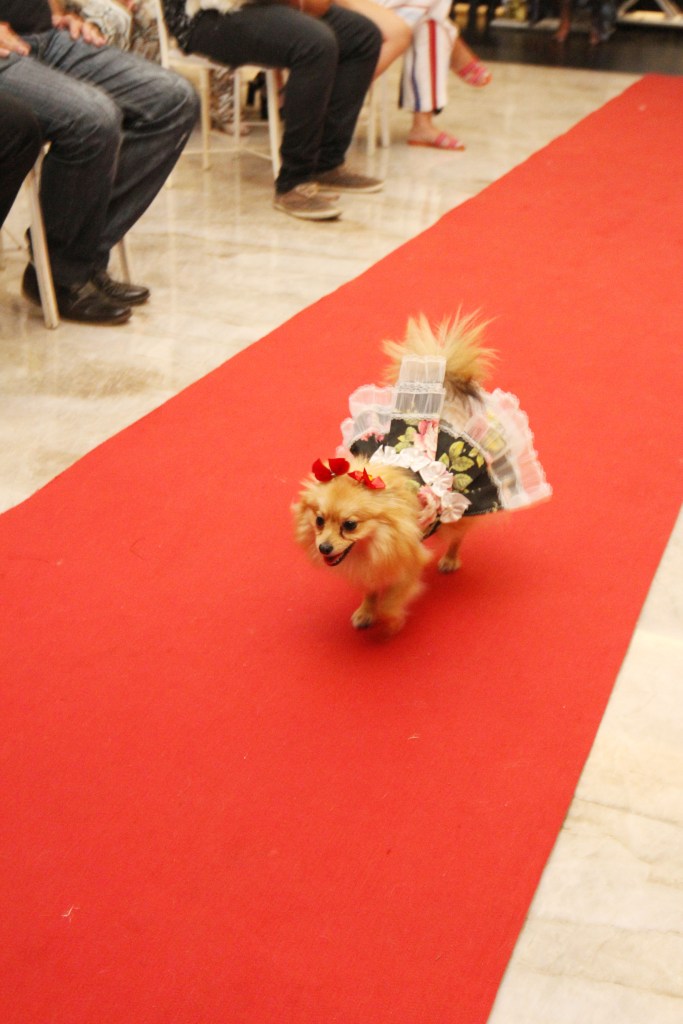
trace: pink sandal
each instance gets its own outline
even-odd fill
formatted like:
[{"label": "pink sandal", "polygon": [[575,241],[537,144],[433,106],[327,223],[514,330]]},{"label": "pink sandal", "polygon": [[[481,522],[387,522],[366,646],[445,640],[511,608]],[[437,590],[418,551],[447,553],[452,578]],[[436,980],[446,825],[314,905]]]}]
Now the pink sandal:
[{"label": "pink sandal", "polygon": [[475,58],[456,72],[459,77],[472,86],[478,87],[482,87],[488,84],[492,80],[492,75],[488,68],[477,59]]},{"label": "pink sandal", "polygon": [[433,140],[415,139],[408,138],[407,143],[412,146],[419,146],[454,151],[463,151],[466,147],[460,140],[446,132],[442,131]]}]

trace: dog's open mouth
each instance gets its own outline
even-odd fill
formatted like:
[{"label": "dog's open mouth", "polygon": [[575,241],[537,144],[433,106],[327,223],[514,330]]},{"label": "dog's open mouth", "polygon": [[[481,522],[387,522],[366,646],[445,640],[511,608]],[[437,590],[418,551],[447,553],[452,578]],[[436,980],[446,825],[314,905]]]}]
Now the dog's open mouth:
[{"label": "dog's open mouth", "polygon": [[323,558],[327,566],[338,566],[346,557],[354,545],[352,542],[340,555],[324,555]]}]

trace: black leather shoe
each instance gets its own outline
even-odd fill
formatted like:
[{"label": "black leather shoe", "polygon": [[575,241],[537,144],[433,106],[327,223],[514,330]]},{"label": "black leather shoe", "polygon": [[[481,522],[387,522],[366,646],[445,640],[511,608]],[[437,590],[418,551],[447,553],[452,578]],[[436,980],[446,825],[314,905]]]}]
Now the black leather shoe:
[{"label": "black leather shoe", "polygon": [[[54,285],[59,314],[62,319],[92,324],[113,325],[125,323],[131,316],[131,308],[126,305],[114,303],[101,293],[90,280],[83,285],[69,287]],[[24,273],[22,284],[22,289],[24,296],[37,305],[41,304],[37,278],[34,266],[29,263]]]},{"label": "black leather shoe", "polygon": [[106,270],[102,270],[93,275],[92,282],[101,294],[117,305],[121,304],[131,306],[145,303],[150,298],[150,290],[146,287],[123,282],[118,282],[112,279]]}]

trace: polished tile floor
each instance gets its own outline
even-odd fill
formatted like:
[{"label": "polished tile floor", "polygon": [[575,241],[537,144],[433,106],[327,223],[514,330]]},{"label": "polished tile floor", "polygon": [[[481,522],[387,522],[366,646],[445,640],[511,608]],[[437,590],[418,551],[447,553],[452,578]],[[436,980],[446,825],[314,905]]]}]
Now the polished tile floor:
[{"label": "polished tile floor", "polygon": [[[19,246],[27,220],[24,197],[15,206],[5,230],[0,292],[0,511],[19,503],[93,447],[130,424],[306,306],[353,277],[506,172],[636,80],[629,74],[497,63],[493,84],[479,91],[454,81],[443,125],[467,141],[466,153],[433,152],[405,147],[406,117],[395,112],[390,150],[379,150],[368,166],[388,177],[382,195],[344,198],[344,218],[337,224],[309,224],[293,220],[272,209],[268,163],[255,157],[217,154],[211,171],[202,174],[197,156],[184,155],[172,181],[128,239],[135,277],[153,287],[153,299],[123,328],[94,328],[64,324],[51,333],[18,293],[25,255]],[[679,522],[652,587],[593,750],[494,1006],[490,1024],[679,1024],[683,1018],[683,734],[679,693],[683,670],[683,641],[680,580],[683,576],[683,527]],[[363,167],[368,161],[361,132],[353,159]]]},{"label": "polished tile floor", "polygon": [[[683,73],[683,16],[674,28],[654,25],[619,24],[614,35],[603,45],[591,46],[589,40],[590,17],[586,8],[579,9],[576,4],[577,12],[573,20],[572,32],[563,45],[553,38],[559,24],[558,17],[548,17],[533,25],[517,22],[500,16],[487,31],[474,31],[469,37],[472,46],[485,60],[529,64],[558,68],[577,68],[618,72],[641,73],[648,71],[674,75]],[[656,0],[641,0],[631,16],[638,17],[650,3],[654,6]]]}]

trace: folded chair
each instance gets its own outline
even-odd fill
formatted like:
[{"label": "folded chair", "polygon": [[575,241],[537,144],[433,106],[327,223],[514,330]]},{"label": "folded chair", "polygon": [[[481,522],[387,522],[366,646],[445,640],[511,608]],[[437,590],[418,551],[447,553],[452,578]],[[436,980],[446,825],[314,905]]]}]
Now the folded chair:
[{"label": "folded chair", "polygon": [[[167,29],[161,0],[154,0],[159,37],[160,59],[162,66],[180,73],[194,84],[198,91],[201,107],[202,168],[207,171],[211,166],[210,155],[211,125],[210,120],[210,75],[212,70],[224,71],[227,66],[197,54],[186,55],[176,46]],[[242,80],[240,68],[232,68],[234,94],[233,145],[231,151],[246,152],[271,160],[274,179],[278,175],[280,167],[280,137],[281,133],[276,75],[274,69],[264,69],[266,79],[269,137],[269,154],[245,145],[242,140],[241,96]]]}]

